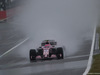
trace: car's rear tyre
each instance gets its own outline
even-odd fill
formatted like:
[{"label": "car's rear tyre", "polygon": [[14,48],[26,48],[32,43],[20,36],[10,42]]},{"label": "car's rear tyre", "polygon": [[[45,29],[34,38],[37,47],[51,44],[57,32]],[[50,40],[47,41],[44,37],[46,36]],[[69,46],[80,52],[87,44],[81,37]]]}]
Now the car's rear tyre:
[{"label": "car's rear tyre", "polygon": [[36,51],[35,49],[31,49],[29,54],[30,56],[30,61],[32,61],[36,60],[36,54],[37,56]]},{"label": "car's rear tyre", "polygon": [[49,53],[49,57],[51,57],[51,55],[53,54]]},{"label": "car's rear tyre", "polygon": [[59,47],[61,48],[57,48],[57,58],[59,59],[63,59],[64,57],[63,52],[63,48]]}]

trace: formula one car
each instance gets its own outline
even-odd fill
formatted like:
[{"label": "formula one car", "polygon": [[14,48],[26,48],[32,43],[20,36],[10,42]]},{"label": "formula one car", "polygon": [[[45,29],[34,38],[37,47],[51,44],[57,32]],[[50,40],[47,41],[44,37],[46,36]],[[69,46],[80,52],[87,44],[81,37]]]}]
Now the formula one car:
[{"label": "formula one car", "polygon": [[29,53],[30,61],[32,61],[40,58],[41,59],[55,58],[59,59],[63,59],[64,57],[63,52],[63,48],[61,47],[57,47],[57,42],[56,42],[53,40],[44,40],[41,44],[41,46],[39,48],[35,49],[31,49]]}]

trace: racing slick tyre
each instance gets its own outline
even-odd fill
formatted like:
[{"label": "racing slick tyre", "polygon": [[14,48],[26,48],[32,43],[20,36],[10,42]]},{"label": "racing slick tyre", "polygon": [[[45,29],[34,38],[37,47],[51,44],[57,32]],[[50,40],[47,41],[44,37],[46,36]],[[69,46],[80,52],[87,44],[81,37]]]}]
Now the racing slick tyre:
[{"label": "racing slick tyre", "polygon": [[51,57],[51,55],[53,54],[49,53],[49,57]]},{"label": "racing slick tyre", "polygon": [[36,60],[36,50],[35,49],[31,49],[30,52],[30,61],[32,61]]},{"label": "racing slick tyre", "polygon": [[64,55],[63,54],[63,48],[59,47],[61,48],[57,48],[57,58],[59,59],[63,59]]}]

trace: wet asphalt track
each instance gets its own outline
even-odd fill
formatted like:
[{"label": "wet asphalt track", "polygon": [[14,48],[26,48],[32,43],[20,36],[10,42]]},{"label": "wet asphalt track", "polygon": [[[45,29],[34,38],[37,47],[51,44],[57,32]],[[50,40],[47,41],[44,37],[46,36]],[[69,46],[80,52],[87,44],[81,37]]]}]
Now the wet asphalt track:
[{"label": "wet asphalt track", "polygon": [[44,61],[40,60],[36,62],[30,62],[29,59],[29,51],[30,47],[28,46],[31,42],[32,44],[31,38],[26,41],[20,45],[16,48],[12,49],[13,50],[9,52],[2,56],[2,54],[3,54],[20,43],[24,41],[27,37],[28,36],[26,36],[22,33],[20,32],[19,28],[14,29],[14,25],[8,23],[4,24],[6,23],[0,23],[0,57],[1,55],[0,60],[0,75],[82,75],[86,68],[88,61],[89,56],[88,56],[90,51],[91,45],[91,40],[84,40],[84,41],[80,46],[80,50],[74,54],[69,56],[65,57],[65,59],[61,60],[56,60],[58,59],[52,60],[46,60]]}]

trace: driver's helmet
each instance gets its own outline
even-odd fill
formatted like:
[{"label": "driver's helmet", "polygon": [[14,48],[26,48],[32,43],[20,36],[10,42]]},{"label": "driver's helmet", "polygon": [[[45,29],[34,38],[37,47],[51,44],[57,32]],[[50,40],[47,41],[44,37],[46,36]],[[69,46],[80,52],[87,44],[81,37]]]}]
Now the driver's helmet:
[{"label": "driver's helmet", "polygon": [[47,44],[43,47],[48,48],[50,47],[50,44]]},{"label": "driver's helmet", "polygon": [[49,43],[48,39],[45,44],[49,44]]}]

